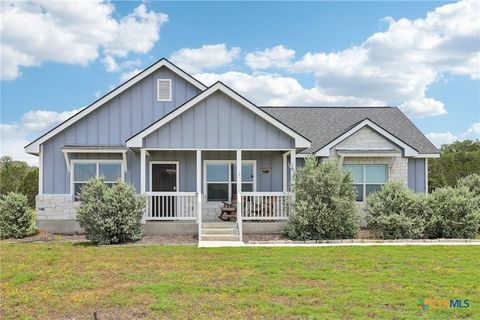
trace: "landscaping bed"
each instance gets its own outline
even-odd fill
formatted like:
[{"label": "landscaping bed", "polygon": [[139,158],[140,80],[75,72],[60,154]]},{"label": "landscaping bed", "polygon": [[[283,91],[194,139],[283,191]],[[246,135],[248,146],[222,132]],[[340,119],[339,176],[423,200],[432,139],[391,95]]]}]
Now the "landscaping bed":
[{"label": "landscaping bed", "polygon": [[[83,243],[88,243],[88,241],[84,235],[67,235],[55,234],[47,232],[42,231],[34,235],[20,239],[8,239],[3,242],[26,243],[60,242]],[[195,244],[199,241],[196,235],[155,235],[153,236],[143,236],[140,240],[130,243],[126,243],[126,245],[130,245],[134,244],[143,245],[153,244],[164,245],[178,245]]]}]

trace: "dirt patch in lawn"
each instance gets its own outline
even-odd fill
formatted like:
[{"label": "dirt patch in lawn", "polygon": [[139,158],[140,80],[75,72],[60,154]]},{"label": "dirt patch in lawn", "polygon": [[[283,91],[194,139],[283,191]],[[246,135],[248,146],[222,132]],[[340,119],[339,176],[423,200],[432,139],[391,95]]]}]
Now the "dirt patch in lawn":
[{"label": "dirt patch in lawn", "polygon": [[[10,239],[4,240],[5,242],[26,243],[39,243],[60,242],[83,243],[88,243],[88,241],[84,235],[65,235],[50,233],[41,231],[35,235],[20,239]],[[128,245],[146,245],[150,244],[165,245],[171,245],[194,244],[198,242],[196,235],[155,235],[153,236],[143,236],[140,240],[133,243],[125,243]]]},{"label": "dirt patch in lawn", "polygon": [[[39,243],[60,242],[83,243],[88,243],[88,241],[84,235],[73,234],[69,235],[57,234],[41,231],[39,233],[22,239],[8,239],[3,241],[7,242],[24,243]],[[152,235],[150,236],[143,236],[140,240],[133,243],[126,243],[126,245],[147,245],[151,244],[158,245],[177,245],[198,244],[198,237],[195,235]],[[289,240],[281,234],[244,234],[243,238],[246,243],[262,241],[282,241]],[[374,235],[369,231],[365,229],[361,229],[356,239],[375,239]]]},{"label": "dirt patch in lawn", "polygon": [[280,234],[244,234],[243,238],[244,242],[249,243],[247,242],[254,241],[270,241],[287,240],[287,238]]}]

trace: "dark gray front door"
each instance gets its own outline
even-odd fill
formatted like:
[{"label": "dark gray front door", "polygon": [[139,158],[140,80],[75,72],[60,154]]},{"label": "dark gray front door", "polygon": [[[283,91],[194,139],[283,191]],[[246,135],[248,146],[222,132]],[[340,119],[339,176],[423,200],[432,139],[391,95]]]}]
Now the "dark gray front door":
[{"label": "dark gray front door", "polygon": [[177,191],[177,165],[174,163],[163,163],[161,164],[152,164],[152,190],[150,191],[157,192],[173,192]]},{"label": "dark gray front door", "polygon": [[[153,163],[151,172],[152,182],[152,192],[177,192],[177,176],[178,172],[177,163]],[[173,218],[177,216],[176,211],[177,207],[176,202],[176,197],[173,195],[164,195],[160,196],[154,196],[152,207],[152,214],[154,217]]]}]

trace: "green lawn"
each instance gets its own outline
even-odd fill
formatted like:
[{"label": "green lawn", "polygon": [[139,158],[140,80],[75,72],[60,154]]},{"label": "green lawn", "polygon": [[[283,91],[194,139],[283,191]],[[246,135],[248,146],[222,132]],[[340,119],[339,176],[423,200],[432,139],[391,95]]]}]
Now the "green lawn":
[{"label": "green lawn", "polygon": [[[73,319],[93,319],[93,312],[97,312],[99,319],[164,318],[239,318],[277,318],[359,319],[366,318],[389,319],[414,319],[419,318],[444,319],[465,318],[480,319],[480,246],[357,247],[301,248],[235,248],[199,249],[193,246],[122,246],[96,247],[83,244],[60,243],[46,244],[11,244],[1,243],[1,273],[0,278],[2,319]],[[435,308],[423,311],[417,307],[418,298],[449,298],[470,299],[469,309],[447,309]]]}]

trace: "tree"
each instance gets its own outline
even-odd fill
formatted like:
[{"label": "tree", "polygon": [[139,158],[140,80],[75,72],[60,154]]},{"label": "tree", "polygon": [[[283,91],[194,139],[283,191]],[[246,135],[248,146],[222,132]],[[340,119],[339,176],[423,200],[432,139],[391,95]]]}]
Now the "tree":
[{"label": "tree", "polygon": [[359,230],[358,212],[356,202],[356,194],[351,173],[344,173],[338,163],[333,161],[326,161],[319,163],[317,159],[311,156],[306,158],[304,166],[296,170],[294,184],[295,197],[294,210],[283,230],[284,234],[292,240],[309,240],[342,239],[354,238]]},{"label": "tree", "polygon": [[38,167],[29,166],[26,162],[13,160],[10,156],[2,156],[0,159],[0,195],[5,195],[11,192],[14,192],[23,194],[27,197],[29,206],[33,208],[35,207],[35,198],[38,193]]},{"label": "tree", "polygon": [[136,241],[142,237],[143,231],[141,220],[143,216],[146,198],[137,195],[133,186],[120,180],[117,183],[110,187],[106,185],[103,178],[96,178],[88,181],[82,188],[80,192],[80,204],[77,210],[77,219],[81,227],[84,228],[86,238],[96,244],[112,244]]},{"label": "tree", "polygon": [[397,181],[390,181],[384,185],[380,191],[371,193],[367,196],[366,207],[366,218],[369,230],[373,232],[377,237],[385,239],[417,239],[422,237],[424,229],[425,222],[424,218],[428,209],[427,196],[424,194],[412,192],[404,183]]},{"label": "tree", "polygon": [[429,159],[429,192],[439,187],[450,186],[454,187],[458,180],[471,174],[480,174],[480,140],[465,140],[463,141],[457,141],[450,144],[442,145],[440,149],[440,158],[436,159]]},{"label": "tree", "polygon": [[35,212],[28,205],[27,197],[22,194],[12,192],[0,197],[0,239],[15,238],[22,238],[36,233],[37,229],[35,223]]}]

